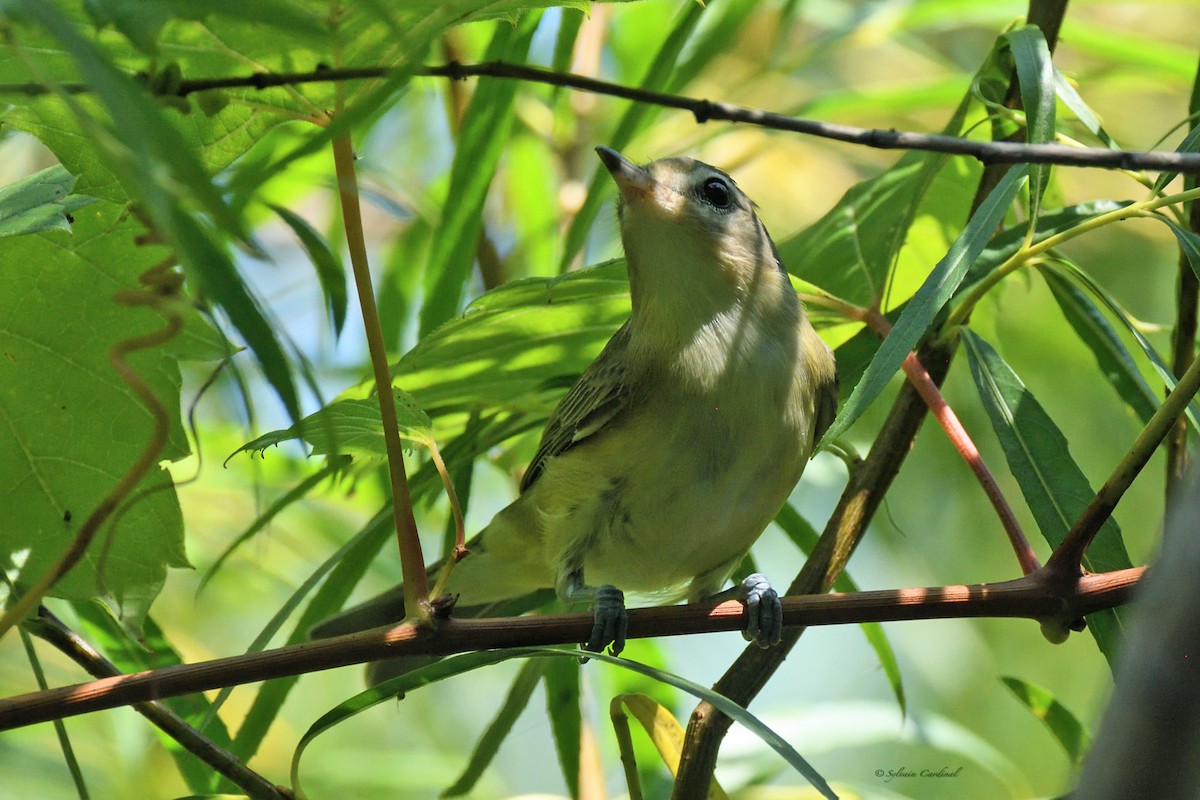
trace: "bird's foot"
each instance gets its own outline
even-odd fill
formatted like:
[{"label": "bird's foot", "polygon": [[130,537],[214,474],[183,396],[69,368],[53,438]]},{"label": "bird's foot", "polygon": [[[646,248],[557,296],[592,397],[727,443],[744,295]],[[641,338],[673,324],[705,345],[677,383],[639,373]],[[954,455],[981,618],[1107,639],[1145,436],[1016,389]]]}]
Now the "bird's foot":
[{"label": "bird's foot", "polygon": [[767,578],[759,573],[753,573],[740,582],[747,613],[747,624],[742,636],[748,641],[752,641],[764,649],[780,642],[782,635],[782,605],[779,595],[771,586]]},{"label": "bird's foot", "polygon": [[593,606],[594,624],[588,641],[584,646],[586,650],[593,652],[601,652],[606,645],[610,645],[609,652],[616,657],[623,650],[628,626],[628,615],[625,607],[623,592],[615,587],[607,584],[597,587]]}]

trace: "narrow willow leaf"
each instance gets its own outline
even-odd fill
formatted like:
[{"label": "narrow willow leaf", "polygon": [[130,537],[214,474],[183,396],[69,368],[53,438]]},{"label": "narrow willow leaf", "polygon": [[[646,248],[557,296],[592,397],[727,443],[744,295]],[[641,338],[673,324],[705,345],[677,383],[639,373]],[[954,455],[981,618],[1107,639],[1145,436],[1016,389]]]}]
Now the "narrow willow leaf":
[{"label": "narrow willow leaf", "polygon": [[283,206],[271,204],[270,208],[291,228],[307,252],[311,262],[316,271],[328,307],[336,338],[340,334],[344,324],[347,310],[348,294],[345,269],[340,259],[333,251],[323,237],[302,218]]},{"label": "narrow willow leaf", "polygon": [[[537,685],[550,665],[550,661],[530,659],[522,666],[512,683],[503,704],[478,741],[463,772],[456,781],[442,792],[441,797],[458,797],[469,793],[495,757],[501,745],[528,704]],[[578,794],[573,791],[571,796]]]},{"label": "narrow willow leaf", "polygon": [[[1009,464],[1043,536],[1052,547],[1058,547],[1074,522],[1095,495],[1086,477],[1070,455],[1068,443],[1058,427],[1017,376],[988,343],[970,330],[964,330],[962,335],[969,364],[981,398]],[[1092,572],[1104,572],[1132,567],[1115,519],[1108,517],[1084,557],[1084,566]],[[1111,666],[1114,662],[1122,629],[1122,609],[1110,609],[1088,615],[1088,626]]]},{"label": "narrow willow leaf", "polygon": [[580,797],[580,775],[583,716],[582,712],[580,678],[581,664],[573,659],[550,659],[545,671],[544,680],[547,710],[561,770],[571,797]]},{"label": "narrow willow leaf", "polygon": [[[426,271],[427,294],[420,315],[420,331],[423,336],[459,313],[483,224],[484,203],[507,139],[513,116],[513,103],[520,84],[516,81],[482,78],[464,114],[450,174],[450,181],[441,224],[434,235]],[[540,13],[525,15],[517,26],[498,25],[484,60],[523,61],[538,25]]]},{"label": "narrow willow leaf", "polygon": [[[1132,201],[1095,200],[1044,213],[1037,219],[1030,244],[1035,244],[1094,218],[1130,205]],[[959,288],[958,295],[989,275],[1019,251],[1027,243],[1028,231],[1023,227],[1013,227],[1001,232],[987,244]]]},{"label": "narrow willow leaf", "polygon": [[[1177,382],[1174,373],[1134,321],[1113,297],[1084,271],[1069,261],[1060,257],[1055,261],[1042,266],[1043,271],[1051,270],[1080,285],[1100,301],[1131,335],[1139,345],[1151,366],[1168,391],[1172,390]],[[1193,399],[1187,406],[1186,414],[1193,427],[1200,431],[1200,408]]]},{"label": "narrow willow leaf", "polygon": [[[1193,128],[1176,148],[1176,152],[1183,153],[1194,153],[1200,151],[1200,124]],[[1169,170],[1161,173],[1155,182],[1153,188],[1156,193],[1161,193],[1166,186],[1177,176],[1178,172]]]},{"label": "narrow willow leaf", "polygon": [[1087,295],[1058,274],[1050,270],[1041,270],[1042,274],[1065,318],[1094,356],[1101,371],[1115,390],[1143,422],[1148,422],[1158,408],[1159,398],[1146,382],[1131,355],[1108,321]]},{"label": "narrow willow leaf", "polygon": [[[1008,32],[1005,36],[1010,46],[1020,87],[1022,102],[1026,117],[1027,142],[1031,144],[1045,144],[1053,142],[1056,131],[1055,111],[1056,105],[1056,89],[1055,72],[1048,46],[1040,29],[1035,25],[1028,25],[1022,28]],[[1038,219],[1041,200],[1049,181],[1051,164],[1033,164],[1029,166],[1030,182],[1030,218]]]},{"label": "narrow willow leaf", "polygon": [[1016,677],[1002,676],[1001,680],[1005,685],[1032,714],[1044,723],[1056,741],[1064,748],[1075,770],[1080,768],[1084,756],[1090,750],[1091,736],[1076,716],[1057,700],[1049,690]]},{"label": "narrow willow leaf", "polygon": [[56,165],[0,188],[0,237],[33,233],[49,230],[66,230],[70,229],[71,213],[94,202],[94,198],[70,194],[77,178],[60,165]]},{"label": "narrow willow leaf", "polygon": [[1166,216],[1154,215],[1168,226],[1177,239],[1180,249],[1186,258],[1194,273],[1200,278],[1200,236],[1189,230],[1182,227]]},{"label": "narrow willow leaf", "polygon": [[[863,307],[881,306],[891,276],[923,199],[948,159],[944,154],[908,152],[888,171],[851,187],[819,221],[779,245],[780,258],[789,272],[810,281],[832,296]],[[942,133],[951,136],[960,134],[970,106],[970,95],[962,99]],[[891,297],[891,304],[899,304],[905,298]]]},{"label": "narrow willow leaf", "polygon": [[[302,736],[293,754],[291,771],[292,787],[300,794],[299,767],[304,751],[318,735],[370,708],[413,690],[475,669],[519,657],[552,657],[577,659],[578,650],[532,647],[522,647],[498,651],[484,651],[455,656],[391,679],[344,701],[316,720]],[[639,673],[680,689],[710,704],[754,733],[806,778],[822,796],[835,800],[837,796],[827,783],[789,743],[765,725],[752,713],[711,689],[683,678],[627,659],[597,653],[588,655],[592,661],[602,662]]]},{"label": "narrow willow leaf", "polygon": [[935,267],[929,277],[915,294],[893,329],[886,339],[835,420],[818,445],[822,447],[843,433],[866,409],[900,367],[906,356],[928,331],[937,314],[953,294],[1003,218],[1027,175],[1026,165],[1019,165],[1010,169],[980,206],[947,254]]},{"label": "narrow willow leaf", "polygon": [[[896,654],[881,623],[860,623],[860,627],[874,651],[903,716],[907,713],[906,696]],[[819,538],[817,531],[803,517],[790,502],[784,505],[776,516],[775,522],[806,556],[810,555]],[[844,593],[855,593],[860,589],[847,572],[843,571],[834,582],[834,590]]]},{"label": "narrow willow leaf", "polygon": [[[378,403],[376,398],[337,400],[287,429],[269,432],[241,446],[233,453],[261,451],[289,440],[302,439],[312,446],[311,455],[336,455],[342,453],[360,456],[386,458],[387,454],[384,440],[383,425]],[[409,442],[429,440],[431,422],[409,393],[393,387],[400,437]]]},{"label": "narrow willow leaf", "polygon": [[1055,67],[1055,83],[1057,96],[1083,126],[1106,146],[1111,149],[1120,149],[1118,144],[1114,141],[1104,128],[1095,112],[1086,103],[1067,79]]}]

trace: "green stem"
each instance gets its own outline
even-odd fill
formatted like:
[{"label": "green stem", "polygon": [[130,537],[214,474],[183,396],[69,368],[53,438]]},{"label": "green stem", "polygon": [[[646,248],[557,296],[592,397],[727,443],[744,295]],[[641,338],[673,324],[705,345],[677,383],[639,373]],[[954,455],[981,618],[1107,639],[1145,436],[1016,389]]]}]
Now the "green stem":
[{"label": "green stem", "polygon": [[969,291],[948,317],[943,329],[949,331],[963,324],[979,301],[1005,277],[1044,253],[1070,240],[1111,223],[1134,217],[1145,216],[1160,208],[1200,198],[1200,187],[1164,197],[1152,197],[1092,218],[1073,227],[1022,248]]},{"label": "green stem", "polygon": [[368,265],[351,140],[347,133],[333,139],[333,151],[347,244],[364,325],[380,408],[393,500],[393,509],[404,581],[404,597],[406,613],[422,620],[431,619],[428,597],[428,584],[409,491],[385,345]]}]

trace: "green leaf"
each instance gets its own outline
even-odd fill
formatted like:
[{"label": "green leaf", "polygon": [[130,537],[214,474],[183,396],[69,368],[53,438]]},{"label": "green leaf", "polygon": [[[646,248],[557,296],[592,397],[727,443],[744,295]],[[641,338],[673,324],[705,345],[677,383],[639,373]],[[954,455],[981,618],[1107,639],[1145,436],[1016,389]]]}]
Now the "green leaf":
[{"label": "green leaf", "polygon": [[69,230],[72,212],[95,202],[94,198],[70,194],[76,179],[60,164],[28,176],[0,189],[0,237],[34,233],[49,230]]},{"label": "green leaf", "polygon": [[[139,640],[135,640],[127,629],[101,604],[90,602],[74,602],[73,607],[82,624],[82,631],[87,639],[101,649],[105,656],[122,672],[127,674],[182,664],[183,660],[152,617],[146,617]],[[206,725],[212,705],[202,692],[158,701],[194,728],[204,727],[204,736],[218,747],[227,748],[231,742],[227,729],[219,717]],[[166,734],[159,732],[158,738],[174,759],[178,769],[193,792],[205,792],[212,788],[215,775],[213,768]]]},{"label": "green leaf", "polygon": [[340,259],[332,250],[324,238],[303,219],[288,209],[271,203],[270,207],[291,228],[307,252],[315,269],[328,306],[336,338],[341,332],[345,321],[348,299],[345,268]]},{"label": "green leaf", "polygon": [[582,725],[581,692],[581,664],[572,659],[551,659],[545,669],[544,682],[546,694],[546,704],[560,767],[571,797],[579,797],[580,760]]},{"label": "green leaf", "polygon": [[[878,623],[861,623],[860,627],[876,655],[903,716],[907,713],[906,696],[896,654],[889,641],[882,625]],[[810,555],[819,538],[819,534],[800,514],[790,502],[784,505],[776,516],[775,522],[805,555]],[[843,571],[835,580],[833,588],[841,593],[854,593],[860,590],[847,572]]]},{"label": "green leaf", "polygon": [[[1040,29],[1035,25],[1028,25],[1022,28],[1008,32],[1005,36],[1010,46],[1020,87],[1022,102],[1026,117],[1026,139],[1029,144],[1046,144],[1054,141],[1056,130],[1055,112],[1056,108],[1056,88],[1055,71],[1047,44]],[[1041,200],[1049,181],[1051,164],[1033,164],[1029,166],[1030,182],[1030,217],[1037,220]]]},{"label": "green leaf", "polygon": [[[0,562],[21,583],[30,582],[53,564],[87,518],[141,453],[152,432],[152,418],[138,396],[119,378],[107,356],[110,346],[163,328],[164,318],[147,308],[118,305],[113,295],[138,286],[138,275],[168,255],[162,247],[136,244],[143,228],[110,203],[96,203],[77,212],[74,236],[55,231],[7,239],[0,271],[0,481],[0,507],[5,508],[6,524],[0,527]],[[154,468],[91,545],[87,556],[51,591],[53,596],[81,600],[93,598],[103,589],[136,627],[163,583],[168,566],[186,567],[180,511],[168,472]],[[178,363],[167,346],[134,353],[127,361],[146,379],[170,420],[168,443],[159,457],[177,461],[190,451],[180,420],[180,379]],[[107,559],[99,555],[109,541]],[[185,319],[195,314],[182,307]]]},{"label": "green leaf", "polygon": [[530,660],[523,665],[513,681],[503,704],[478,741],[463,772],[455,782],[441,793],[441,797],[457,797],[469,793],[495,757],[501,745],[528,704],[532,695],[548,666],[548,661]]},{"label": "green leaf", "polygon": [[[513,117],[513,105],[519,82],[483,77],[465,111],[451,168],[450,181],[441,224],[435,233],[426,270],[427,293],[421,313],[421,335],[426,334],[458,313],[483,227],[484,202],[505,145]],[[520,61],[524,59],[540,20],[539,13],[524,16],[517,27],[499,24],[487,51],[486,60]]]},{"label": "green leaf", "polygon": [[[1200,151],[1200,124],[1190,131],[1176,148],[1175,152],[1182,153],[1194,153]],[[1168,170],[1160,173],[1153,186],[1153,191],[1160,194],[1170,182],[1178,175],[1177,171]]]},{"label": "green leaf", "polygon": [[[370,708],[421,687],[482,667],[519,657],[550,657],[578,659],[578,650],[535,647],[521,647],[498,651],[484,651],[455,656],[391,679],[344,701],[314,722],[301,738],[293,755],[291,773],[292,785],[298,794],[302,791],[299,776],[300,761],[305,750],[318,735]],[[824,797],[836,800],[836,796],[827,783],[789,743],[765,725],[746,709],[708,688],[678,676],[648,667],[628,659],[588,653],[589,659],[647,675],[706,701],[754,733],[806,778]]]},{"label": "green leaf", "polygon": [[576,271],[560,278],[534,278],[509,282],[475,300],[465,313],[422,339],[393,369],[394,382],[412,394],[419,406],[440,423],[435,437],[441,442],[452,429],[441,427],[444,416],[465,424],[467,413],[477,409],[496,409],[533,415],[530,424],[546,419],[556,403],[630,313],[628,285],[623,262],[612,262],[598,267]]},{"label": "green leaf", "polygon": [[1073,768],[1077,770],[1081,767],[1083,759],[1091,747],[1091,736],[1080,721],[1045,688],[1012,676],[1002,676],[1001,681],[1010,689],[1020,702],[1045,724],[1053,737],[1064,749],[1071,761]]},{"label": "green leaf", "polygon": [[926,333],[947,300],[951,297],[1003,218],[1028,173],[1024,164],[1010,169],[980,206],[947,254],[936,266],[909,303],[903,314],[876,354],[863,377],[818,445],[818,449],[834,439],[847,429],[875,398],[899,368],[907,355]]},{"label": "green leaf", "polygon": [[[1058,547],[1073,523],[1086,508],[1094,493],[1086,477],[1070,455],[1068,443],[1058,427],[1019,378],[988,343],[966,328],[962,334],[968,361],[982,401],[1006,456],[1010,468],[1046,541],[1053,547]],[[1109,516],[1084,556],[1084,566],[1095,573],[1130,568],[1131,564],[1116,521]],[[1089,628],[1110,665],[1114,663],[1122,627],[1123,609],[1111,609],[1090,614],[1087,619]]]},{"label": "green leaf", "polygon": [[[1108,292],[1080,268],[1060,256],[1056,261],[1047,263],[1041,266],[1042,271],[1050,270],[1082,286],[1102,303],[1108,310],[1123,326],[1139,345],[1151,366],[1168,391],[1173,390],[1177,382],[1176,376],[1141,330],[1139,326]],[[1186,413],[1192,426],[1200,431],[1200,410],[1194,400],[1188,404]]]},{"label": "green leaf", "polygon": [[1157,409],[1160,399],[1146,382],[1131,355],[1105,317],[1088,297],[1059,274],[1043,269],[1041,273],[1068,322],[1083,342],[1091,351],[1102,373],[1118,394],[1143,422],[1148,422]]},{"label": "green leaf", "polygon": [[1160,215],[1153,215],[1164,222],[1171,230],[1178,242],[1180,250],[1186,258],[1194,273],[1200,277],[1200,236],[1193,232],[1179,225],[1166,216]]},{"label": "green leaf", "polygon": [[[381,415],[377,399],[372,398],[336,401],[288,428],[267,433],[241,446],[235,453],[261,451],[289,440],[303,439],[313,447],[311,455],[335,455],[343,453],[378,458],[387,458]],[[423,441],[430,437],[430,419],[419,408],[411,395],[393,386],[400,437],[408,441]]]}]

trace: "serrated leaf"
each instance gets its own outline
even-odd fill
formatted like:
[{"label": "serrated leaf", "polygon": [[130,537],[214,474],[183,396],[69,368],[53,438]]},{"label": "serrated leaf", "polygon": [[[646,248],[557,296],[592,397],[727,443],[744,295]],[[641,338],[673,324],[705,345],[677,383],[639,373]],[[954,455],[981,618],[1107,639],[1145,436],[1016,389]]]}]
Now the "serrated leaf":
[{"label": "serrated leaf", "polygon": [[[1055,73],[1049,48],[1041,31],[1036,25],[1028,25],[1005,34],[1012,53],[1026,119],[1026,139],[1029,144],[1046,144],[1054,141],[1056,130],[1055,112],[1056,108],[1056,86]],[[1051,164],[1030,164],[1029,168],[1030,180],[1030,215],[1034,220],[1039,216],[1040,204],[1049,180]]]},{"label": "serrated leaf", "polygon": [[469,793],[498,753],[500,746],[510,733],[518,718],[528,705],[534,691],[549,665],[549,661],[531,660],[524,663],[511,684],[506,698],[478,741],[462,774],[447,788],[441,793],[440,797],[457,797]]},{"label": "serrated leaf", "polygon": [[1045,724],[1050,733],[1066,752],[1076,770],[1081,767],[1083,758],[1091,748],[1091,737],[1080,721],[1045,688],[1015,677],[1002,676],[1001,680],[1005,685],[1030,712]]},{"label": "serrated leaf", "polygon": [[[7,524],[0,526],[0,562],[22,582],[31,581],[54,563],[82,524],[141,453],[152,432],[152,417],[134,391],[118,377],[107,355],[113,344],[163,328],[164,319],[155,311],[117,304],[114,293],[137,287],[139,274],[164,259],[164,248],[135,244],[143,228],[110,203],[97,203],[77,212],[74,237],[57,231],[11,238],[5,242],[0,262],[0,480],[0,507],[4,507]],[[181,516],[170,476],[155,467],[128,499],[111,524],[92,543],[87,556],[53,589],[52,596],[81,600],[94,598],[102,585],[136,627],[163,583],[168,566],[186,567]],[[147,381],[170,419],[168,442],[160,458],[176,460],[190,452],[180,420],[180,378],[178,364],[167,347],[134,353],[128,360]],[[107,537],[112,543],[101,575],[99,554]]]},{"label": "serrated leaf", "polygon": [[56,165],[14,182],[0,189],[0,237],[34,233],[49,230],[69,230],[72,212],[95,202],[95,198],[71,194],[76,178],[61,165]]},{"label": "serrated leaf", "polygon": [[[1043,536],[1052,547],[1058,547],[1077,518],[1086,508],[1094,493],[1086,477],[1071,456],[1066,438],[1021,380],[986,341],[968,329],[962,333],[965,352],[981,399],[1012,471]],[[1084,557],[1084,566],[1095,573],[1130,568],[1131,564],[1116,521],[1110,516],[1100,529]],[[1123,609],[1110,609],[1090,614],[1087,619],[1089,628],[1110,665],[1114,663],[1122,628]]]},{"label": "serrated leaf", "polygon": [[927,332],[938,313],[955,291],[1005,215],[1011,203],[1027,176],[1025,164],[1010,169],[980,206],[945,256],[936,266],[909,303],[836,418],[815,449],[825,446],[848,428],[875,398],[900,367],[906,356]]},{"label": "serrated leaf", "polygon": [[345,321],[348,299],[345,268],[340,259],[333,251],[323,237],[302,218],[288,209],[271,203],[270,208],[291,228],[307,252],[318,277],[329,311],[334,330],[335,338],[340,334]]},{"label": "serrated leaf", "polygon": [[[377,399],[372,398],[336,401],[288,428],[267,433],[240,447],[235,453],[261,451],[286,441],[302,439],[312,447],[311,455],[336,455],[342,453],[379,458],[387,458],[381,415]],[[429,440],[431,425],[429,418],[417,405],[411,394],[393,386],[400,437],[411,442]]]},{"label": "serrated leaf", "polygon": [[1101,371],[1115,390],[1143,422],[1148,422],[1157,409],[1160,399],[1146,382],[1130,354],[1108,321],[1086,295],[1057,273],[1042,269],[1042,274],[1067,321],[1092,353]]}]

